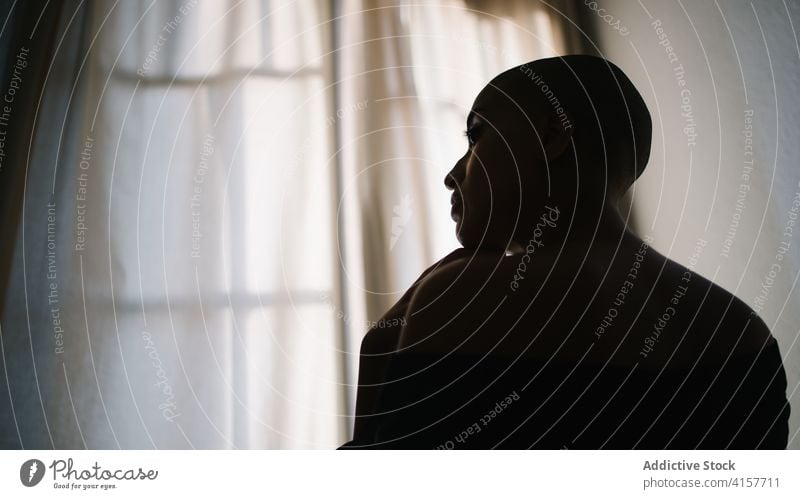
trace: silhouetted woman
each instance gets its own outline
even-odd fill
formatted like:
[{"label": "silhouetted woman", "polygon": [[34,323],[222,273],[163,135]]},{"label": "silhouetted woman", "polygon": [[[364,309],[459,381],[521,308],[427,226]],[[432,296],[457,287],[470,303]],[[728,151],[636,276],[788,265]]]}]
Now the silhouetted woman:
[{"label": "silhouetted woman", "polygon": [[603,449],[784,448],[787,442],[789,407],[785,397],[786,379],[777,344],[764,322],[741,300],[689,269],[668,259],[627,229],[616,204],[645,168],[650,153],[651,119],[643,99],[622,71],[606,60],[586,55],[533,61],[500,74],[479,93],[467,118],[467,151],[448,174],[444,183],[452,192],[452,215],[462,247],[426,271],[384,318],[406,318],[404,327],[372,329],[362,342],[354,439],[343,448],[574,448]]}]

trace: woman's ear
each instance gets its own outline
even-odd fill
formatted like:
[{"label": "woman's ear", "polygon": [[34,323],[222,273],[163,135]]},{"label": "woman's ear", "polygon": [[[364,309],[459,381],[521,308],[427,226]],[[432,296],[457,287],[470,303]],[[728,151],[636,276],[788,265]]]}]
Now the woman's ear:
[{"label": "woman's ear", "polygon": [[556,117],[550,116],[544,143],[544,148],[548,160],[555,160],[567,151],[571,141],[573,129],[572,123],[568,123],[566,126]]}]

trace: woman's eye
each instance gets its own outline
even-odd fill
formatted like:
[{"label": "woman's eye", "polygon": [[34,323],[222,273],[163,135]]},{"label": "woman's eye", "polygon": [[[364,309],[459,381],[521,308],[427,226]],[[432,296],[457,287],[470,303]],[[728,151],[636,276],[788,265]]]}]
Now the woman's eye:
[{"label": "woman's eye", "polygon": [[475,144],[475,130],[474,128],[470,128],[466,130],[465,129],[464,134],[467,138],[469,145],[471,146]]}]

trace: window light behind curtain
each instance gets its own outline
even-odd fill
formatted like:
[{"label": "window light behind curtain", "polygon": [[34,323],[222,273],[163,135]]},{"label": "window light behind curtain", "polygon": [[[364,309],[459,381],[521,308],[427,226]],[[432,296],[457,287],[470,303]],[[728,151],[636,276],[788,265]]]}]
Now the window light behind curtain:
[{"label": "window light behind curtain", "polygon": [[[65,7],[61,28],[80,40],[74,59],[60,62],[44,91],[69,104],[66,112],[37,129],[39,143],[59,144],[56,160],[33,158],[29,168],[24,221],[27,246],[46,235],[47,202],[58,205],[56,230],[60,318],[66,331],[63,351],[55,356],[46,338],[35,356],[47,433],[38,445],[60,448],[333,448],[350,438],[359,342],[369,326],[427,266],[457,246],[442,178],[464,151],[463,124],[475,95],[495,74],[516,64],[566,51],[566,36],[555,8],[528,1],[346,2],[185,0],[144,2],[89,2],[90,12]],[[27,297],[27,313],[3,322],[4,334],[11,329],[48,335],[52,328],[47,299],[46,260],[33,258],[25,266],[27,288],[10,289],[9,296]],[[75,249],[78,215],[85,226],[85,245]]]},{"label": "window light behind curtain", "polygon": [[[444,177],[466,150],[466,140],[462,133],[473,100],[490,79],[506,69],[531,60],[580,50],[576,27],[567,18],[576,18],[571,1],[544,3],[533,1],[452,0],[432,2],[345,2],[341,24],[342,107],[347,110],[364,110],[345,114],[342,124],[345,138],[342,147],[344,186],[341,203],[351,216],[344,225],[347,259],[343,274],[348,292],[348,309],[354,326],[379,319],[425,268],[458,246],[450,213],[450,192],[443,186]],[[346,342],[348,351],[357,354],[365,328],[351,328]],[[347,372],[352,385],[356,380],[358,355],[348,355]]]}]

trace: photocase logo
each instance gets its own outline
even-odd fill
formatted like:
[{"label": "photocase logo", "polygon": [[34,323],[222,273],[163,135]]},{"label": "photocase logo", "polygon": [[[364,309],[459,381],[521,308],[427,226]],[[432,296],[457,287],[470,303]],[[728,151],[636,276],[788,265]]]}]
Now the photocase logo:
[{"label": "photocase logo", "polygon": [[27,487],[34,487],[41,481],[44,476],[45,470],[45,466],[43,462],[37,459],[31,459],[24,462],[20,469],[20,479],[23,485]]},{"label": "photocase logo", "polygon": [[408,194],[404,195],[399,204],[393,207],[393,211],[394,215],[391,221],[391,230],[390,251],[392,250],[403,232],[412,215],[412,211],[411,207],[412,203],[412,199]]}]

